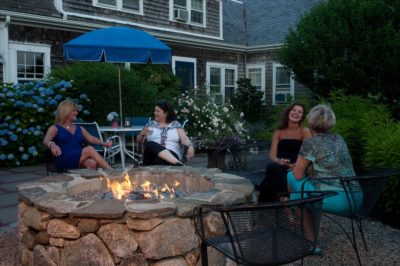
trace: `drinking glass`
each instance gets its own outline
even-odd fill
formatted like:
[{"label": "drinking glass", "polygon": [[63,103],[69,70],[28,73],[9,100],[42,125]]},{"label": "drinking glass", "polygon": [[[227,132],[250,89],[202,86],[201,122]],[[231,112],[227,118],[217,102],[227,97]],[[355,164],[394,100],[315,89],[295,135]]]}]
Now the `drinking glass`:
[{"label": "drinking glass", "polygon": [[131,119],[129,118],[125,118],[125,124],[124,122],[125,127],[130,127],[131,125]]}]

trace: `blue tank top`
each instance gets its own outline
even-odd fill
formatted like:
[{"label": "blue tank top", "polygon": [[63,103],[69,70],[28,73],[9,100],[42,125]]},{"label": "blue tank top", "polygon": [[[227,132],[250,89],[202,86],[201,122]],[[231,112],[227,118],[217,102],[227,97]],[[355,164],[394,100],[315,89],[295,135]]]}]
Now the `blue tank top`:
[{"label": "blue tank top", "polygon": [[60,125],[56,125],[58,132],[54,140],[54,141],[60,148],[62,152],[61,156],[53,157],[55,165],[58,170],[66,170],[70,169],[79,168],[79,164],[82,152],[83,146],[85,140],[81,131],[81,127],[77,125],[74,133],[69,132],[69,131]]}]

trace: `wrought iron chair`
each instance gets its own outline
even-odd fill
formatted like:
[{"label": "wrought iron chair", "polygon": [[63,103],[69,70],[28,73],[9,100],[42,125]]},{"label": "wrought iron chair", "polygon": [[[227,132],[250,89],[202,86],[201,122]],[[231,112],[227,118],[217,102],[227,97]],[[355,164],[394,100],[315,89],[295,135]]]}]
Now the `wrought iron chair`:
[{"label": "wrought iron chair", "polygon": [[[115,163],[115,156],[119,153],[121,157],[121,161],[125,160],[124,159],[124,154],[123,149],[121,143],[122,143],[121,139],[118,135],[114,135],[107,138],[107,141],[111,141],[114,143],[113,144],[111,148],[104,147],[99,145],[93,145],[96,150],[97,151],[103,156],[108,163],[113,164]],[[97,122],[76,122],[75,125],[84,127],[90,134],[98,138],[102,141],[103,141],[103,137],[100,130],[98,125]]]},{"label": "wrought iron chair", "polygon": [[[346,235],[352,246],[356,254],[359,265],[361,265],[361,261],[357,245],[355,224],[356,225],[360,234],[366,251],[369,251],[365,239],[362,224],[362,220],[367,218],[378,200],[382,192],[389,177],[400,175],[399,169],[387,168],[361,168],[359,169],[355,169],[356,175],[352,177],[332,177],[313,179],[311,183],[332,181],[339,182],[343,188],[348,204],[348,208],[340,210],[326,210],[323,206],[324,216],[336,223]],[[351,236],[344,226],[337,221],[333,216],[324,214],[328,213],[342,217],[349,218],[351,227]],[[302,190],[306,190],[311,187],[306,187],[310,180],[306,180],[302,185]]]},{"label": "wrought iron chair", "polygon": [[[201,239],[201,257],[203,266],[208,265],[207,246],[212,247],[240,265],[278,265],[302,259],[306,256],[312,254],[317,245],[322,203],[323,198],[334,196],[336,192],[322,191],[308,191],[304,199],[253,204],[223,205],[202,205],[194,210],[194,220],[197,233]],[[210,228],[222,228],[219,233],[211,232]],[[218,219],[208,219],[208,215],[218,214]]]}]

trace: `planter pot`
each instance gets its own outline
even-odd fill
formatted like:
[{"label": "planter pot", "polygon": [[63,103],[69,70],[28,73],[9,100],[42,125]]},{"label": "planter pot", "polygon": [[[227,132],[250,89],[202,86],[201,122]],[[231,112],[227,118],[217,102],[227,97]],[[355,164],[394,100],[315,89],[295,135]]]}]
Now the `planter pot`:
[{"label": "planter pot", "polygon": [[206,149],[208,157],[208,163],[207,167],[210,168],[217,168],[221,169],[221,170],[225,168],[225,160],[226,150],[219,149],[218,147],[214,148],[208,148]]},{"label": "planter pot", "polygon": [[118,126],[118,120],[113,120],[111,123],[112,128],[118,128],[119,124]]}]

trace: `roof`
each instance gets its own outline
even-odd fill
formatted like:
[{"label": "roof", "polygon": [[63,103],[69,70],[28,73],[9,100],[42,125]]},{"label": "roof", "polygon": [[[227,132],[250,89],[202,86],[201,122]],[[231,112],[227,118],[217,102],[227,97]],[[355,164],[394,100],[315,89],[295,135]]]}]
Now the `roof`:
[{"label": "roof", "polygon": [[224,0],[224,40],[229,43],[252,46],[276,44],[283,43],[286,35],[290,28],[294,28],[304,13],[305,13],[322,0],[244,0],[238,1]]},{"label": "roof", "polygon": [[53,0],[28,1],[8,1],[10,0],[4,1],[2,0],[1,6],[0,9],[1,9],[18,12],[24,12],[30,14],[40,15],[44,15],[52,17],[61,17],[61,15],[57,10],[55,7],[54,2]]}]

